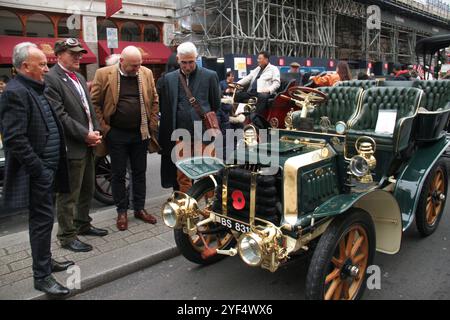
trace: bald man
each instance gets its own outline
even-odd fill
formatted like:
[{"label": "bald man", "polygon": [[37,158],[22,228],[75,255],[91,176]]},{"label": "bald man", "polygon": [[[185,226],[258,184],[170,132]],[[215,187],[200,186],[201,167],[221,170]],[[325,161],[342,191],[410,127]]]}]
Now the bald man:
[{"label": "bald man", "polygon": [[129,196],[127,192],[125,181],[127,162],[130,162],[134,217],[147,223],[156,224],[156,218],[145,210],[146,186],[147,151],[152,152],[158,151],[157,132],[159,104],[152,71],[142,65],[142,57],[139,49],[133,46],[129,46],[123,49],[118,64],[98,69],[93,80],[91,96],[101,128],[101,132],[105,139],[105,148],[98,148],[99,155],[105,155],[108,151],[111,159],[112,173],[112,193],[117,211],[117,228],[121,231],[128,229]]},{"label": "bald man", "polygon": [[91,225],[90,208],[95,189],[95,172],[94,149],[102,140],[100,129],[90,97],[85,78],[79,73],[80,61],[86,52],[78,40],[74,38],[56,41],[54,49],[58,63],[53,66],[45,78],[48,88],[46,96],[52,103],[64,129],[67,146],[70,184],[70,194],[57,193],[57,197],[58,239],[62,247],[75,252],[86,252],[92,250],[92,246],[80,240],[77,235],[103,236],[107,235],[108,231]]}]

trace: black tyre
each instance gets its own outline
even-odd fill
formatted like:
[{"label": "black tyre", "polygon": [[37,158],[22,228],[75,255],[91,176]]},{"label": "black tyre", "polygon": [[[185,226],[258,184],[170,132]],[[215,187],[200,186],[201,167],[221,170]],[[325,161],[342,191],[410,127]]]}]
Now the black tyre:
[{"label": "black tyre", "polygon": [[[98,201],[106,205],[114,205],[114,200],[112,194],[112,174],[111,161],[109,155],[104,157],[97,157],[95,160],[95,187],[94,198]],[[126,182],[126,189],[129,196],[129,183],[129,173],[127,169]]]},{"label": "black tyre", "polygon": [[96,158],[95,163],[95,189],[94,198],[98,201],[104,204],[109,205],[113,205],[114,201],[112,195],[111,183],[112,175],[111,168],[111,164],[109,156],[102,157]]},{"label": "black tyre", "polygon": [[334,219],[321,237],[314,252],[307,275],[306,284],[306,299],[311,300],[355,300],[361,298],[366,286],[367,272],[367,267],[371,265],[374,257],[376,241],[375,229],[372,219],[368,213],[359,209],[353,209],[347,213]]},{"label": "black tyre", "polygon": [[[205,250],[205,246],[199,234],[194,235],[192,237],[184,233],[182,229],[174,229],[174,235],[176,244],[182,255],[187,259],[192,262],[203,265],[207,265],[212,264],[221,260],[226,256],[218,254],[206,258],[201,255]],[[206,204],[213,196],[215,187],[213,181],[208,178],[201,180],[194,184],[187,194],[196,199],[200,208],[204,207]],[[227,229],[215,234],[202,234],[209,248],[225,250],[235,247],[236,241],[232,234]],[[215,223],[211,223],[198,230],[202,232],[214,229],[221,228],[221,226]]]},{"label": "black tyre", "polygon": [[438,226],[441,218],[444,212],[448,187],[448,178],[445,160],[440,159],[432,168],[425,181],[420,194],[418,205],[416,211],[416,225],[421,236],[425,237],[434,233]]}]

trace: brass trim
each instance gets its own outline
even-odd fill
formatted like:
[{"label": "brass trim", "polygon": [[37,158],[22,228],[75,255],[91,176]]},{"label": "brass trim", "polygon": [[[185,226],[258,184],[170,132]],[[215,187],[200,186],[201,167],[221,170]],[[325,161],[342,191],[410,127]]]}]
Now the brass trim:
[{"label": "brass trim", "polygon": [[251,174],[251,180],[250,199],[249,222],[250,226],[252,230],[253,231],[255,227],[256,203],[256,182],[258,174],[259,173],[253,172]]},{"label": "brass trim", "polygon": [[222,214],[225,216],[227,216],[227,207],[228,189],[228,180],[229,170],[226,166],[226,168],[224,168],[224,172],[222,184]]},{"label": "brass trim", "polygon": [[322,149],[318,149],[305,154],[298,155],[287,160],[284,165],[283,193],[284,205],[284,221],[294,226],[298,218],[298,195],[300,190],[298,190],[298,170],[302,167],[335,157],[336,153],[330,145],[327,145],[328,153],[327,157],[321,157]]}]

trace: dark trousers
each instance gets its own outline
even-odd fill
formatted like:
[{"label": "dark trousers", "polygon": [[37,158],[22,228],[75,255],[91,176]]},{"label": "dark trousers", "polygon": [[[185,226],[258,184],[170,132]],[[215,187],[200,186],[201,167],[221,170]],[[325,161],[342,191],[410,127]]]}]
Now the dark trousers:
[{"label": "dark trousers", "polygon": [[127,161],[129,160],[131,171],[131,176],[133,203],[133,208],[135,211],[144,210],[146,194],[146,182],[147,152],[148,140],[142,140],[139,128],[133,131],[111,128],[106,137],[106,141],[111,159],[112,175],[112,194],[118,212],[123,212],[129,209],[129,199],[126,188],[125,177],[126,177]]},{"label": "dark trousers", "polygon": [[41,279],[51,274],[51,236],[54,219],[55,209],[54,211],[53,192],[54,172],[46,169],[44,175],[36,179],[30,178],[30,189],[29,222],[29,232],[33,264],[32,265],[34,278]]},{"label": "dark trousers", "polygon": [[58,193],[56,199],[57,215],[59,228],[57,236],[62,246],[69,243],[77,238],[77,234],[89,230],[92,219],[89,215],[92,200],[95,190],[95,163],[94,154],[92,148],[87,148],[86,155],[83,159],[68,159],[69,169],[70,193]]},{"label": "dark trousers", "polygon": [[235,101],[238,102],[243,102],[248,100],[248,99],[256,97],[257,98],[256,109],[256,113],[260,113],[266,109],[267,107],[268,99],[272,96],[268,93],[247,92],[237,92],[235,96]]}]

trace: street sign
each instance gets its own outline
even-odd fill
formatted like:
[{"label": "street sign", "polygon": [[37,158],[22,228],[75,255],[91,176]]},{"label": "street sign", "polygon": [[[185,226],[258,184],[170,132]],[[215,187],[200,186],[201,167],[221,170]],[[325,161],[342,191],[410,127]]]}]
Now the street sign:
[{"label": "street sign", "polygon": [[114,48],[118,48],[118,35],[117,28],[106,28],[107,34],[107,47],[112,49]]}]

